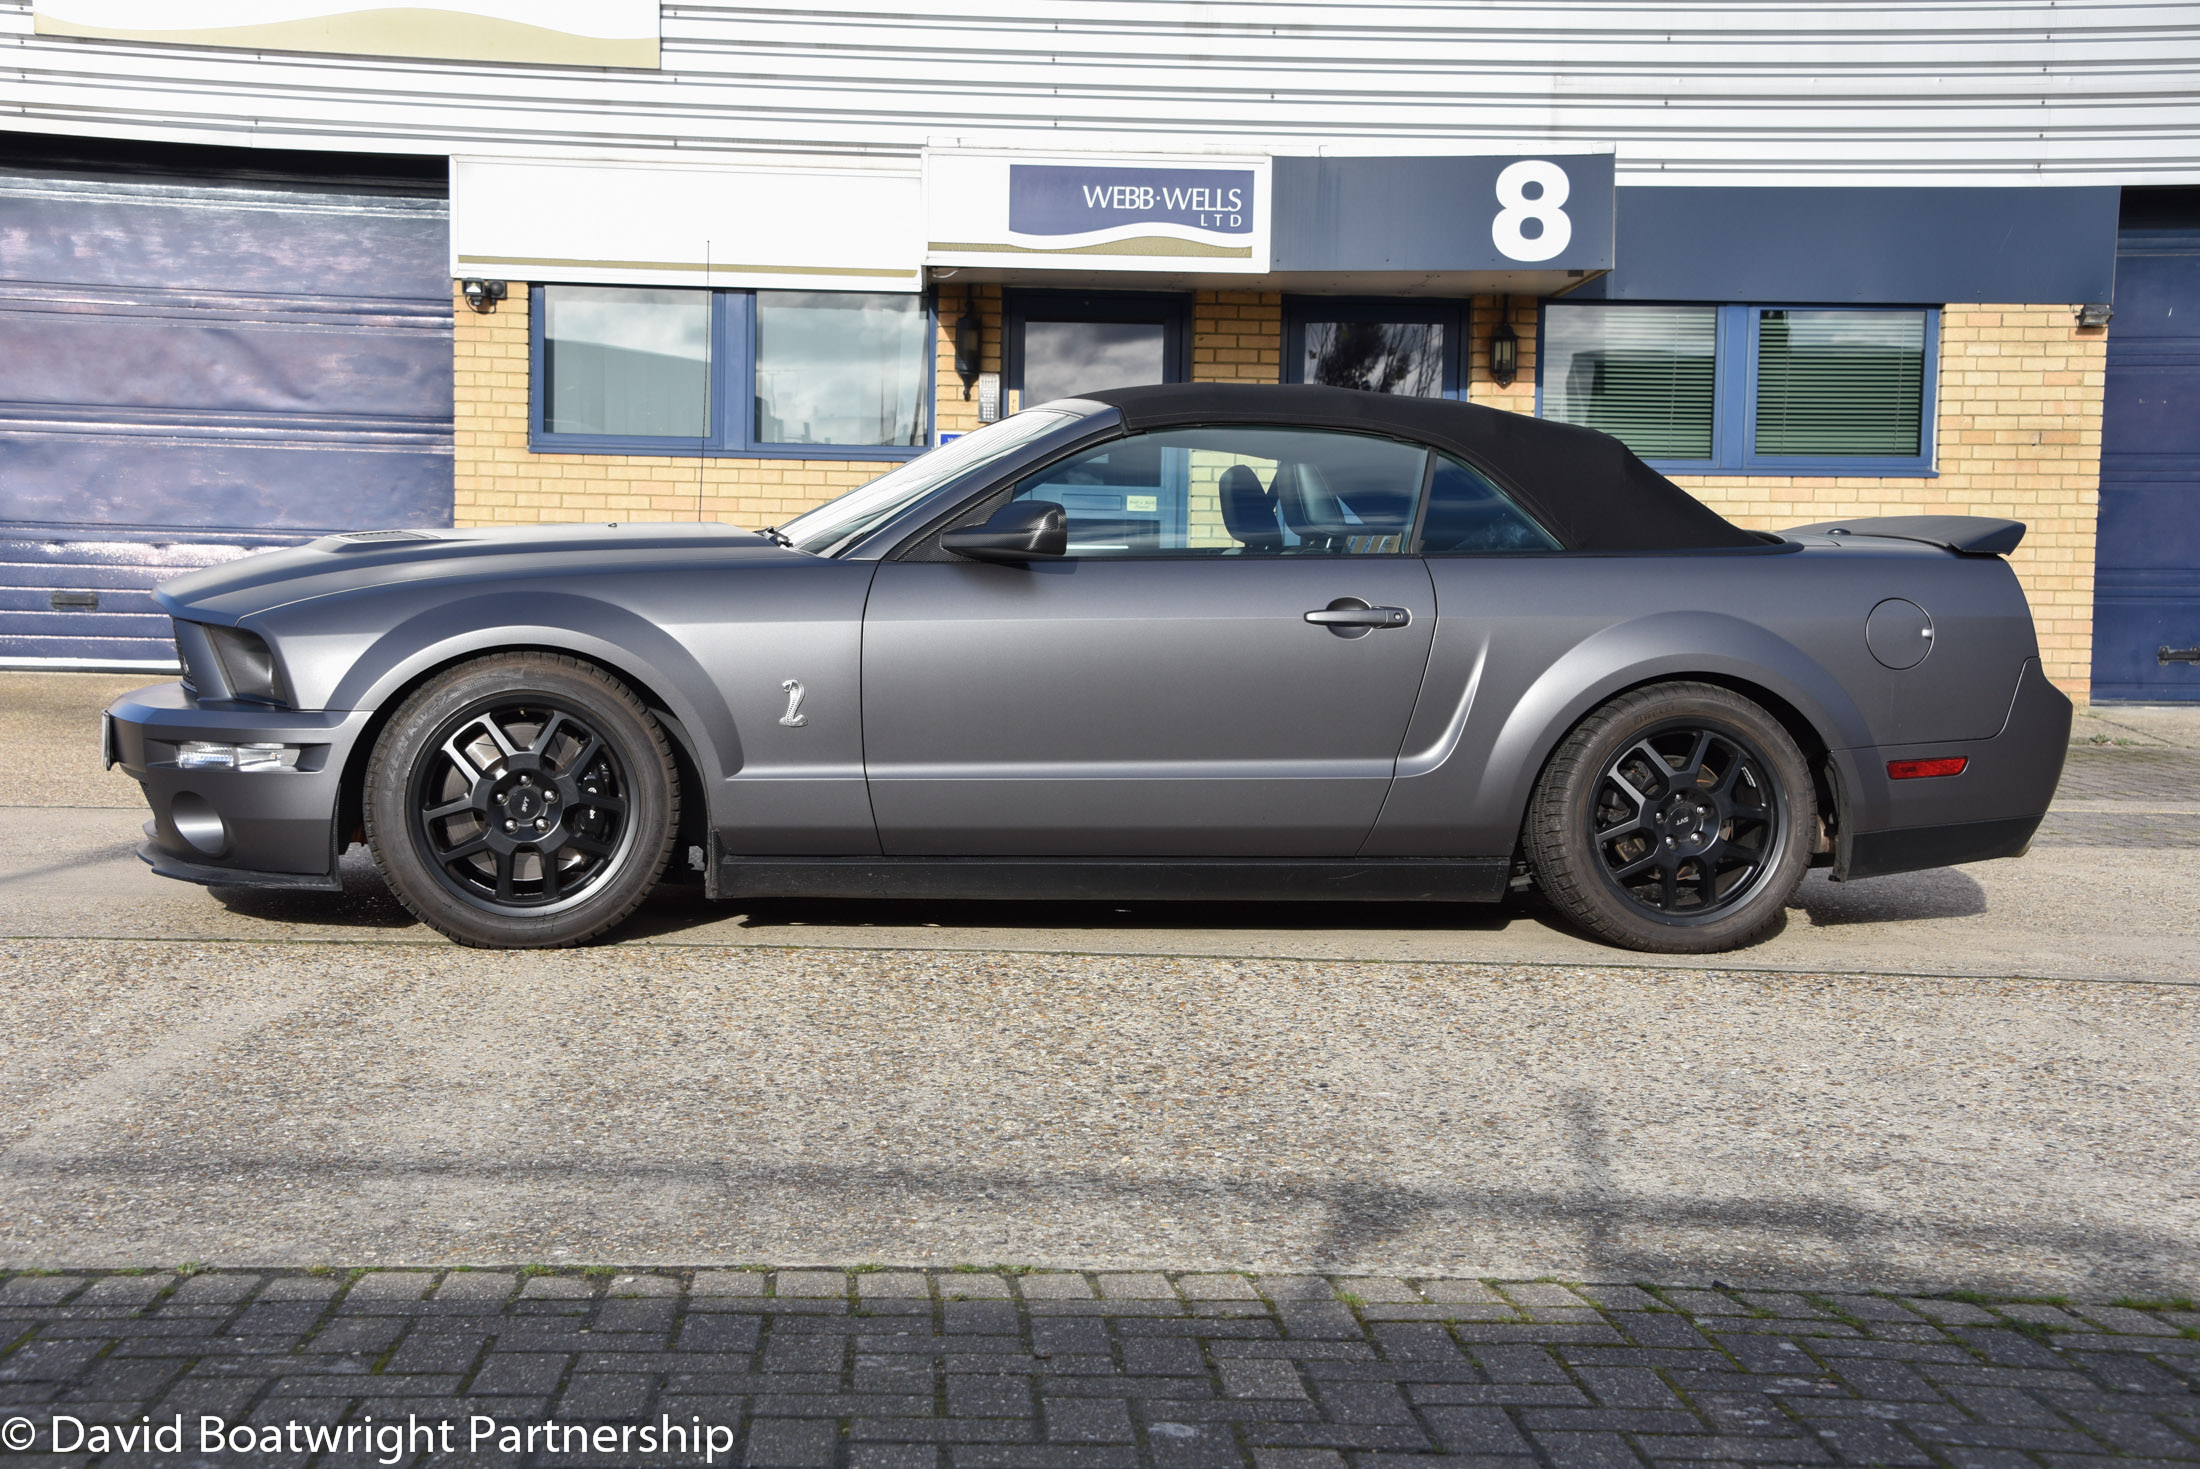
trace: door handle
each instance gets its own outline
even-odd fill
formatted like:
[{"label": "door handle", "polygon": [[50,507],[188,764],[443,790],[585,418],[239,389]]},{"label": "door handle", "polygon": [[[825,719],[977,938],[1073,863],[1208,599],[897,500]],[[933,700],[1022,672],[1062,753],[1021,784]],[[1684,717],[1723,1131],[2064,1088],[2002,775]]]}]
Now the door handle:
[{"label": "door handle", "polygon": [[1412,618],[1408,609],[1388,606],[1371,606],[1356,599],[1340,599],[1328,607],[1303,613],[1307,623],[1336,628],[1374,629],[1408,626]]}]

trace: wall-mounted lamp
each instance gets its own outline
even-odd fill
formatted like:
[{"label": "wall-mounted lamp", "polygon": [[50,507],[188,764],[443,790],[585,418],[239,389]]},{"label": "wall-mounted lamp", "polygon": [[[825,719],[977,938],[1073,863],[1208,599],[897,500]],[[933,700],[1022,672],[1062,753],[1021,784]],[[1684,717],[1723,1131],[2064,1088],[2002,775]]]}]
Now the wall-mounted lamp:
[{"label": "wall-mounted lamp", "polygon": [[1492,380],[1500,387],[1510,387],[1518,374],[1518,338],[1510,322],[1510,296],[1502,298],[1500,320],[1490,339],[1489,348],[1489,363]]},{"label": "wall-mounted lamp", "polygon": [[2111,305],[2107,303],[2081,304],[2074,309],[2078,327],[2106,327],[2114,315]]},{"label": "wall-mounted lamp", "polygon": [[498,303],[507,298],[507,282],[502,280],[468,279],[462,281],[461,290],[472,311],[483,314],[493,313]]},{"label": "wall-mounted lamp", "polygon": [[965,400],[970,398],[973,386],[980,374],[982,366],[983,325],[981,317],[975,309],[967,309],[955,324],[955,369],[963,384]]}]

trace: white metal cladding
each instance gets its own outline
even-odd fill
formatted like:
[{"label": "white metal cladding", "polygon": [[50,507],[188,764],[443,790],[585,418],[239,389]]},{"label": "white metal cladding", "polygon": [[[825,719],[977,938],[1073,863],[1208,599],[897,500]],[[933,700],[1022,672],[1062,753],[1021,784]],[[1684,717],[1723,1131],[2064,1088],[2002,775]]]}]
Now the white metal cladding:
[{"label": "white metal cladding", "polygon": [[666,4],[661,71],[447,63],[273,54],[33,36],[28,0],[0,0],[0,127],[300,147],[482,154],[653,154],[673,149],[908,154],[930,139],[979,146],[1047,132],[1055,146],[1089,146],[1107,136],[1129,149],[1201,145],[1245,151],[1499,151],[1615,143],[1622,183],[2200,183],[2200,4],[2067,0],[2024,3],[1636,3],[1292,4],[1287,0],[1037,0],[1003,15],[965,0],[904,0],[889,11],[812,3]]}]

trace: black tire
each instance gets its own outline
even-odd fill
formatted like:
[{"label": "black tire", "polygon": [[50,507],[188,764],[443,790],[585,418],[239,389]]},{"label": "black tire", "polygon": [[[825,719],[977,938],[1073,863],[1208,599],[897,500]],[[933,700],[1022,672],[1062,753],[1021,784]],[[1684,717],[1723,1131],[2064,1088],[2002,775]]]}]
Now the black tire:
[{"label": "black tire", "polygon": [[433,676],[407,699],[383,730],[368,761],[363,801],[367,839],[375,862],[395,896],[418,918],[463,945],[499,948],[561,947],[587,941],[621,922],[647,897],[663,869],[678,826],[680,794],[676,767],[666,734],[632,691],[600,668],[569,656],[508,652],[475,659]]},{"label": "black tire", "polygon": [[1788,731],[1759,705],[1728,689],[1701,683],[1668,683],[1629,692],[1598,708],[1568,735],[1548,762],[1532,797],[1525,829],[1525,848],[1539,886],[1556,908],[1576,925],[1615,944],[1650,952],[1709,953],[1747,945],[1777,923],[1808,869],[1817,818],[1814,790],[1805,759]]}]

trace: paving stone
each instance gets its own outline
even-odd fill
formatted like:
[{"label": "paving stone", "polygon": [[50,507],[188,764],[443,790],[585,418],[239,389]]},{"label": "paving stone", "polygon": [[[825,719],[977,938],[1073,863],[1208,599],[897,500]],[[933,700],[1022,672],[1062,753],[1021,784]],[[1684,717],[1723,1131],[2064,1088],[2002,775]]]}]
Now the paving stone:
[{"label": "paving stone", "polygon": [[865,1300],[928,1300],[931,1293],[930,1284],[924,1273],[907,1271],[864,1272],[856,1277],[858,1295]]},{"label": "paving stone", "polygon": [[1350,1296],[1366,1304],[1422,1304],[1423,1299],[1417,1291],[1403,1280],[1386,1277],[1352,1277],[1337,1279],[1334,1290],[1341,1296]]},{"label": "paving stone", "polygon": [[807,1420],[759,1419],[750,1426],[743,1462],[755,1469],[828,1469],[834,1462],[838,1445],[838,1431],[835,1423]]},{"label": "paving stone", "polygon": [[170,1298],[169,1305],[228,1304],[247,1299],[261,1282],[257,1274],[219,1272],[194,1275],[181,1281]]},{"label": "paving stone", "polygon": [[605,1288],[607,1297],[677,1297],[681,1292],[681,1283],[677,1277],[651,1272],[634,1272],[614,1275]]},{"label": "paving stone", "polygon": [[1068,1272],[1043,1272],[1022,1276],[1017,1281],[1018,1292],[1027,1301],[1090,1300],[1094,1295],[1090,1284],[1082,1275]]},{"label": "paving stone", "polygon": [[1749,1314],[1751,1308],[1720,1292],[1694,1289],[1665,1289],[1661,1293],[1666,1302],[1680,1310],[1696,1316],[1717,1316],[1722,1315],[1743,1316]]},{"label": "paving stone", "polygon": [[697,1296],[746,1297],[763,1297],[767,1275],[760,1271],[724,1270],[697,1271],[690,1287],[691,1294]]},{"label": "paving stone", "polygon": [[1343,1469],[1343,1458],[1336,1450],[1255,1448],[1254,1453],[1255,1469]]},{"label": "paving stone", "polygon": [[1428,1301],[1444,1303],[1508,1305],[1504,1298],[1482,1282],[1471,1280],[1430,1280],[1421,1282],[1420,1292]]},{"label": "paving stone", "polygon": [[57,1304],[67,1299],[87,1283],[83,1276],[65,1275],[40,1276],[24,1275],[12,1277],[0,1286],[0,1306]]},{"label": "paving stone", "polygon": [[1640,1469],[1643,1462],[1617,1433],[1547,1432],[1534,1434],[1534,1441],[1554,1464],[1570,1469]]},{"label": "paving stone", "polygon": [[1043,1407],[1048,1442],[1073,1443],[1114,1443],[1131,1441],[1134,1437],[1127,1404],[1119,1399],[1082,1399],[1048,1397]]},{"label": "paving stone", "polygon": [[1903,1304],[1932,1320],[1945,1325],[1990,1324],[1996,1319],[1991,1312],[1970,1303],[1922,1298],[1903,1298]]},{"label": "paving stone", "polygon": [[1307,1396],[1306,1389],[1295,1368],[1288,1362],[1275,1360],[1227,1358],[1217,1362],[1225,1393],[1233,1397],[1255,1398],[1302,1399]]},{"label": "paving stone", "polygon": [[1996,1306],[1995,1311],[2005,1319],[2034,1323],[2057,1331],[2089,1331],[2097,1329],[2091,1323],[2085,1322],[2056,1306],[2043,1304],[2009,1303]]},{"label": "paving stone", "polygon": [[1164,1274],[1145,1272],[1130,1273],[1101,1273],[1096,1278],[1101,1297],[1109,1299],[1140,1300],[1174,1300],[1177,1294]]},{"label": "paving stone", "polygon": [[972,1272],[950,1272],[937,1276],[937,1287],[942,1300],[1006,1300],[1011,1298],[1012,1291],[1008,1281],[997,1275]]},{"label": "paving stone", "polygon": [[1252,1282],[1240,1275],[1183,1275],[1177,1279],[1177,1288],[1185,1299],[1195,1301],[1258,1301],[1260,1297]]},{"label": "paving stone", "polygon": [[108,1306],[149,1304],[175,1282],[174,1277],[166,1275],[110,1276],[93,1280],[73,1303],[78,1306],[97,1305]]},{"label": "paving stone", "polygon": [[849,1449],[849,1469],[938,1469],[941,1451],[936,1445],[856,1444]]},{"label": "paving stone", "polygon": [[1259,1283],[1262,1293],[1273,1302],[1334,1302],[1335,1288],[1327,1278],[1319,1276],[1274,1275],[1261,1277]]},{"label": "paving stone", "polygon": [[2178,1334],[2178,1329],[2170,1324],[2157,1318],[2156,1313],[2112,1306],[2097,1306],[2090,1305],[2077,1308],[2081,1316],[2111,1332],[2144,1335],[2173,1336]]},{"label": "paving stone", "polygon": [[848,1277],[844,1272],[824,1270],[778,1271],[773,1278],[773,1294],[778,1297],[792,1299],[807,1299],[844,1298],[848,1291]]},{"label": "paving stone", "polygon": [[335,1296],[342,1287],[342,1279],[325,1276],[294,1275],[275,1277],[266,1281],[261,1287],[257,1298],[258,1302],[324,1302]]}]

